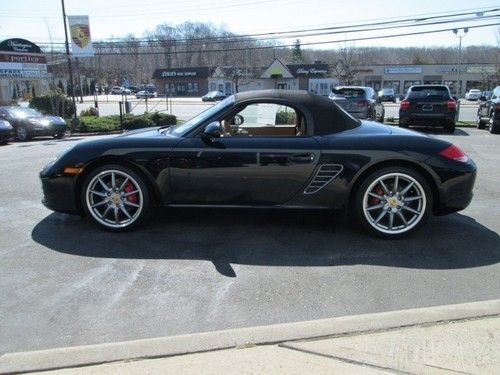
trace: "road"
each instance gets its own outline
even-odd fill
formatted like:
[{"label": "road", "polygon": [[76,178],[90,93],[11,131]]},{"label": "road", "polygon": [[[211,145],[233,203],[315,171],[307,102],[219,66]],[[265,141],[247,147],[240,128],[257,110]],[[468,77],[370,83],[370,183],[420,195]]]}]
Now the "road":
[{"label": "road", "polygon": [[192,210],[186,211],[164,211],[155,215],[146,228],[123,234],[110,234],[95,227],[89,220],[49,211],[41,205],[41,191],[37,172],[59,152],[84,138],[71,138],[58,141],[44,139],[0,147],[0,191],[0,236],[1,240],[0,285],[0,353],[127,340],[332,317],[500,298],[500,193],[499,188],[500,137],[479,130],[458,128],[454,135],[435,135],[454,142],[465,150],[477,162],[479,169],[474,199],[470,207],[461,213],[431,219],[427,225],[408,240],[392,241],[371,238],[329,213]]},{"label": "road", "polygon": [[[185,121],[193,117],[197,114],[213,105],[213,103],[203,103],[200,98],[173,98],[167,102],[166,98],[160,98],[148,99],[147,107],[144,99],[136,99],[130,95],[127,99],[131,102],[132,114],[141,114],[147,111],[160,111],[174,114],[181,120]],[[100,95],[98,99],[98,104],[100,115],[106,115],[119,114],[119,106],[118,102],[123,98],[117,95]],[[460,121],[475,121],[477,112],[478,102],[469,102],[462,99],[459,117]],[[399,114],[399,104],[389,103],[384,103],[385,109],[385,118],[397,118]],[[93,97],[84,97],[84,103],[77,103],[78,113],[94,105],[94,101]]]}]

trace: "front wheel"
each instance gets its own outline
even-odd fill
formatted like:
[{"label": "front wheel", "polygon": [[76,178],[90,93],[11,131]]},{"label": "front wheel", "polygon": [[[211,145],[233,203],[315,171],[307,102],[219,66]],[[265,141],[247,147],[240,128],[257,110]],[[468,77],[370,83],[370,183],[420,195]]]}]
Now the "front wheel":
[{"label": "front wheel", "polygon": [[87,215],[91,217],[96,223],[105,229],[117,232],[129,230],[144,221],[148,214],[150,203],[150,197],[147,187],[142,178],[142,177],[129,168],[119,165],[104,165],[91,172],[86,178],[83,184],[82,193],[82,204]]},{"label": "front wheel", "polygon": [[425,178],[412,169],[404,167],[386,167],[374,172],[363,181],[357,192],[354,203],[355,211],[358,220],[367,231],[376,236],[386,238],[400,238],[408,235],[416,230],[428,220],[432,206],[432,192]]},{"label": "front wheel", "polygon": [[476,123],[477,129],[483,129],[485,128],[485,124],[482,120],[482,118],[480,112],[478,112],[476,120]]},{"label": "front wheel", "polygon": [[32,137],[26,126],[22,125],[18,125],[16,129],[16,138],[20,141],[27,141],[31,139]]}]

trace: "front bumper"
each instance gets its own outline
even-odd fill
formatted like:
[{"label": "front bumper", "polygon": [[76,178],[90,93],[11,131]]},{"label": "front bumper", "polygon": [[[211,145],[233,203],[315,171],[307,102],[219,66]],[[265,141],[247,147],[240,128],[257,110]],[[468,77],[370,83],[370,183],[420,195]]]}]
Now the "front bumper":
[{"label": "front bumper", "polygon": [[65,133],[67,129],[67,125],[65,124],[48,124],[50,125],[43,126],[39,126],[35,125],[31,126],[30,131],[33,135],[38,136],[51,136]]},{"label": "front bumper", "polygon": [[44,176],[43,170],[40,174],[43,194],[42,204],[51,210],[61,212],[73,214],[80,214],[80,208],[77,203],[78,197],[75,196],[77,179],[75,175],[70,175]]}]

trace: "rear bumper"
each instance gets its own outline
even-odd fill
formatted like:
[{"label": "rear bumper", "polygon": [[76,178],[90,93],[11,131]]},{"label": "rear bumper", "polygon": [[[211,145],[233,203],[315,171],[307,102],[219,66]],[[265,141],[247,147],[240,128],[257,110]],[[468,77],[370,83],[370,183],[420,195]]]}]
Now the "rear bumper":
[{"label": "rear bumper", "polygon": [[431,165],[433,170],[438,174],[441,183],[438,187],[439,193],[439,200],[434,207],[434,214],[439,215],[443,215],[463,210],[470,204],[473,196],[473,188],[476,180],[477,168],[475,164],[472,160],[468,163],[464,163],[445,160],[439,156],[428,160],[427,163]]},{"label": "rear bumper", "polygon": [[399,115],[399,119],[400,123],[407,124],[413,123],[433,125],[439,125],[443,122],[451,122],[455,121],[456,112],[454,111],[447,112],[441,113],[431,113],[411,112],[400,110]]},{"label": "rear bumper", "polygon": [[6,141],[13,140],[14,138],[14,130],[12,129],[0,129],[0,142],[4,142]]}]

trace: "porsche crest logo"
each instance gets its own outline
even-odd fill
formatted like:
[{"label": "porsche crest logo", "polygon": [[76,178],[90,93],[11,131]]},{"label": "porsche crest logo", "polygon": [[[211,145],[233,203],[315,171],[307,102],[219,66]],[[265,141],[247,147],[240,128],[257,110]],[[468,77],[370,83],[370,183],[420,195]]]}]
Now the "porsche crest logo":
[{"label": "porsche crest logo", "polygon": [[88,24],[76,24],[70,26],[70,31],[71,37],[73,41],[77,46],[81,48],[85,48],[88,44],[90,41],[90,29]]}]

